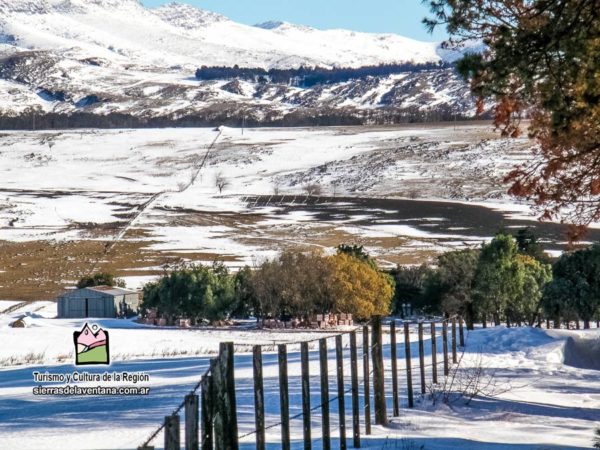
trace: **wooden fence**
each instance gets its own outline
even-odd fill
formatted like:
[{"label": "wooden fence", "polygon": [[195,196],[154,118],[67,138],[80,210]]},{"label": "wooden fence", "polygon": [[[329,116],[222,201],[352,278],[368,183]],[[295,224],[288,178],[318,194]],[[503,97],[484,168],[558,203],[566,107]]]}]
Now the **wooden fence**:
[{"label": "wooden fence", "polygon": [[[163,423],[138,449],[153,449],[152,442],[163,432],[165,450],[181,449],[180,413],[184,411],[184,425],[183,442],[185,450],[238,450],[243,439],[247,449],[249,436],[254,436],[253,445],[258,450],[264,450],[267,444],[266,431],[279,428],[281,449],[289,450],[293,442],[290,426],[292,420],[302,420],[303,449],[309,450],[313,447],[315,418],[320,419],[320,439],[324,450],[332,449],[332,440],[337,440],[339,449],[360,448],[362,435],[371,435],[371,424],[385,425],[389,422],[388,406],[391,402],[391,416],[400,416],[400,390],[401,371],[398,363],[403,360],[405,368],[406,406],[412,408],[415,403],[415,386],[418,396],[426,394],[428,378],[433,385],[439,382],[438,367],[443,366],[443,376],[449,376],[451,364],[456,364],[458,347],[465,347],[463,319],[455,317],[441,321],[441,333],[435,322],[421,323],[403,323],[402,332],[398,331],[396,320],[384,327],[381,317],[373,317],[370,326],[313,341],[277,345],[278,386],[279,396],[279,421],[266,426],[263,366],[263,346],[257,345],[252,347],[253,429],[240,435],[238,427],[239,413],[236,398],[234,343],[221,343],[218,357],[213,359],[199,382]],[[292,345],[300,346],[300,378],[301,408],[298,414],[290,416],[290,393],[288,369],[288,348]],[[311,384],[310,363],[311,343],[317,344],[314,353],[318,354],[318,362],[320,383],[316,386]],[[413,372],[411,348],[411,330],[417,332],[419,366]],[[388,330],[390,334],[389,355],[392,367],[385,368],[383,336]],[[330,363],[332,359],[335,364],[336,393],[330,394]],[[399,332],[404,335],[404,357],[398,357],[397,338]],[[358,333],[362,332],[362,376],[360,380]],[[320,391],[320,402],[311,404],[311,390],[316,388]],[[426,362],[425,337],[430,337],[430,362]],[[438,337],[442,340],[441,361],[438,361]],[[328,340],[336,341],[331,349],[334,356],[330,356]],[[332,428],[332,412],[338,425]],[[346,422],[348,409],[352,421]],[[342,341],[345,337],[348,342],[345,349]],[[346,374],[349,368],[349,384]]]}]

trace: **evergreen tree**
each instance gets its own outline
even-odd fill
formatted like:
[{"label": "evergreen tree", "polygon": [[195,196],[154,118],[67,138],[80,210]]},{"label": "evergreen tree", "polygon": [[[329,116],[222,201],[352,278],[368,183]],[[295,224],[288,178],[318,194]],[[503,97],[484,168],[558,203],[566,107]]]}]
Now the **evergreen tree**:
[{"label": "evergreen tree", "polygon": [[495,102],[494,112],[496,125],[508,136],[518,136],[525,113],[529,114],[529,135],[537,140],[534,156],[507,177],[512,184],[510,193],[534,200],[545,219],[559,217],[576,225],[574,238],[582,227],[600,219],[600,79],[600,20],[598,0],[428,0],[433,16],[425,20],[427,27],[445,26],[452,39],[445,45],[454,46],[469,40],[483,42],[485,50],[477,54],[468,54],[457,63],[458,70],[471,81],[472,92],[480,98],[479,104],[482,108],[486,98]]},{"label": "evergreen tree", "polygon": [[503,317],[508,323],[524,321],[532,325],[536,315],[539,310],[544,287],[551,279],[550,266],[542,263],[529,256],[519,254],[517,244],[513,237],[507,234],[499,234],[488,244],[483,245],[477,266],[474,282],[474,309],[483,316],[492,315],[494,322],[498,325]]},{"label": "evergreen tree", "polygon": [[235,297],[231,314],[233,317],[246,318],[252,315],[257,316],[258,301],[253,286],[253,273],[250,267],[246,266],[236,273],[234,277],[235,293]]},{"label": "evergreen tree", "polygon": [[391,271],[390,274],[395,280],[395,289],[393,305],[393,312],[396,314],[403,314],[402,305],[408,304],[414,309],[418,309],[429,314],[435,312],[438,305],[432,305],[427,302],[425,295],[425,289],[429,280],[436,271],[424,264],[420,266],[399,266]]},{"label": "evergreen tree", "polygon": [[519,252],[523,254],[545,263],[549,262],[549,258],[545,253],[542,244],[540,244],[532,228],[529,227],[519,230],[515,236],[516,241]]},{"label": "evergreen tree", "polygon": [[156,282],[145,284],[143,291],[143,305],[144,309],[153,308],[158,308],[159,313],[167,318],[168,322],[172,324],[176,318],[181,316],[189,318],[195,323],[204,320],[214,321],[224,319],[232,313],[235,297],[235,282],[223,265],[216,264],[211,267],[200,265],[195,265],[176,270],[164,276]]},{"label": "evergreen tree", "polygon": [[542,299],[545,285],[552,280],[552,268],[549,264],[545,264],[530,256],[524,255],[518,255],[516,261],[516,271],[520,285],[517,290],[517,295],[508,303],[508,313],[513,315],[513,321],[526,321],[531,327],[540,313]]},{"label": "evergreen tree", "polygon": [[475,307],[478,312],[486,316],[491,314],[496,325],[500,325],[500,321],[506,312],[510,300],[517,295],[517,275],[514,264],[518,251],[513,238],[508,235],[502,234],[496,236],[491,243],[483,246],[481,252],[475,276]]},{"label": "evergreen tree", "polygon": [[573,252],[563,254],[555,264],[553,270],[554,279],[545,291],[544,300],[544,309],[555,317],[561,317],[567,320],[580,319],[584,320],[584,327],[589,329],[591,320],[598,317],[600,309],[600,244],[596,244],[591,247]]},{"label": "evergreen tree", "polygon": [[368,264],[374,268],[378,268],[376,263],[365,250],[364,246],[342,244],[337,247],[337,254],[344,254],[348,255]]},{"label": "evergreen tree", "polygon": [[426,301],[432,304],[437,304],[439,309],[446,315],[459,314],[465,317],[468,328],[472,329],[475,318],[475,312],[473,308],[473,284],[479,257],[479,250],[467,249],[444,253],[438,257],[438,267],[436,272],[428,281],[425,294]]}]

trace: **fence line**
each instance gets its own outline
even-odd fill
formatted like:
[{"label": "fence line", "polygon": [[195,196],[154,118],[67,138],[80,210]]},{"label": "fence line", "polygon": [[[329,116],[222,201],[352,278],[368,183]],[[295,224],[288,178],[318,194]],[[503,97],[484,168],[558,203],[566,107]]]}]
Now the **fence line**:
[{"label": "fence line", "polygon": [[[362,326],[362,379],[359,381],[357,329],[321,338],[277,345],[279,422],[266,425],[262,348],[274,348],[270,344],[252,346],[252,373],[254,393],[254,429],[240,435],[238,431],[238,412],[236,399],[233,343],[220,343],[218,356],[210,360],[209,366],[198,382],[184,399],[138,449],[154,449],[151,444],[163,431],[165,450],[181,449],[180,414],[184,409],[184,442],[186,450],[237,450],[240,441],[254,435],[257,449],[266,449],[265,431],[280,427],[282,449],[287,450],[291,447],[290,421],[302,418],[304,449],[309,450],[317,439],[313,435],[311,414],[320,409],[322,449],[331,449],[332,432],[338,433],[339,448],[345,450],[347,446],[346,409],[346,395],[351,394],[351,443],[354,448],[360,448],[361,438],[360,384],[363,384],[362,395],[363,405],[362,420],[365,435],[371,435],[371,413],[373,412],[376,424],[384,425],[388,423],[386,385],[386,373],[383,345],[384,326],[381,317],[377,316],[371,320],[371,326]],[[403,322],[405,370],[406,368],[407,407],[414,408],[413,376],[411,346],[411,326],[416,325],[418,345],[420,395],[424,395],[426,390],[426,369],[430,368],[432,383],[437,384],[437,368],[442,363],[445,377],[449,374],[448,324],[451,324],[451,345],[452,365],[457,363],[457,336],[464,349],[463,318],[451,317],[438,322]],[[288,346],[300,344],[301,411],[290,416],[290,403]],[[389,323],[390,340],[392,417],[400,416],[398,354],[396,321]],[[320,399],[317,405],[311,405],[310,356],[309,345],[318,341],[318,358],[320,385]],[[424,324],[430,324],[431,363],[425,364]],[[337,382],[336,395],[330,396],[330,376],[329,365],[332,359],[335,364],[335,373]],[[443,344],[443,360],[438,363],[437,338],[441,334]],[[334,358],[330,358],[327,339],[335,339]],[[336,428],[331,428],[331,405],[337,403],[335,414]],[[350,374],[350,387],[346,388],[345,375]],[[349,359],[344,357],[344,350],[349,350]],[[343,339],[346,335],[350,340],[345,346]],[[437,332],[437,324],[442,324],[441,333]]]}]

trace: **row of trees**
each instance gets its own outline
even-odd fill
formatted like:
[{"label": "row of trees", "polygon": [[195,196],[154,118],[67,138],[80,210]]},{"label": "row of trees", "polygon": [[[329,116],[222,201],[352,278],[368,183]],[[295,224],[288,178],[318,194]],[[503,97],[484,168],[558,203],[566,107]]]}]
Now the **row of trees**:
[{"label": "row of trees", "polygon": [[318,313],[351,313],[358,319],[366,319],[375,314],[389,314],[394,291],[394,282],[392,277],[378,270],[373,261],[358,247],[341,246],[335,255],[328,256],[318,252],[307,253],[288,251],[254,269],[246,267],[234,274],[230,273],[224,265],[216,264],[211,267],[198,265],[176,270],[145,286],[143,293],[143,308],[156,308],[172,322],[176,317],[185,316],[197,324],[203,320],[216,321],[230,317],[285,318],[297,317],[306,318]]},{"label": "row of trees", "polygon": [[[155,308],[172,323],[176,317],[190,318],[195,324],[205,320],[212,322],[232,317],[283,318],[308,318],[314,314],[351,313],[358,319],[369,319],[373,314],[405,313],[405,306],[429,314],[462,315],[471,327],[475,322],[492,319],[497,325],[501,322],[532,325],[543,318],[551,319],[555,322],[582,320],[586,329],[592,320],[600,320],[600,244],[565,253],[554,261],[550,260],[530,230],[522,230],[515,236],[501,232],[489,243],[477,249],[466,249],[448,252],[439,256],[434,266],[398,267],[389,273],[382,272],[361,246],[339,246],[335,255],[312,252],[287,251],[255,268],[246,267],[233,274],[222,263],[209,266],[195,265],[178,269],[145,286],[143,308]],[[124,283],[108,273],[80,279],[78,288],[103,284],[120,286]]]},{"label": "row of trees", "polygon": [[522,230],[516,237],[503,233],[498,235],[488,244],[483,245],[480,249],[468,249],[449,252],[438,257],[437,266],[399,267],[393,272],[397,285],[395,307],[398,312],[402,304],[408,303],[427,313],[459,314],[464,316],[469,326],[476,321],[492,319],[496,324],[501,322],[534,324],[541,317],[552,318],[557,324],[562,320],[584,320],[584,327],[588,327],[591,320],[600,318],[600,245],[564,254],[552,264],[535,237],[529,230]]},{"label": "row of trees", "polygon": [[262,68],[254,68],[218,66],[203,66],[196,70],[196,78],[200,80],[221,80],[240,79],[253,82],[288,84],[307,88],[320,84],[324,84],[345,82],[354,79],[361,79],[370,76],[388,76],[393,74],[418,72],[442,68],[444,64],[432,63],[419,64],[409,63],[385,64],[366,66],[355,68],[338,68],[304,67],[285,69],[274,69],[266,70]]}]

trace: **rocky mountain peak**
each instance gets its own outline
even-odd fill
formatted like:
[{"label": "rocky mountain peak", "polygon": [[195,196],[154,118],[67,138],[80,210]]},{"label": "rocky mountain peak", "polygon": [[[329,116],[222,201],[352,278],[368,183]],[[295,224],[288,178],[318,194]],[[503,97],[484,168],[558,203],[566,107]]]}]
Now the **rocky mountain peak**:
[{"label": "rocky mountain peak", "polygon": [[228,21],[229,19],[222,15],[197,8],[185,3],[172,2],[155,9],[152,11],[163,20],[175,26],[191,30],[209,25],[215,23]]}]

